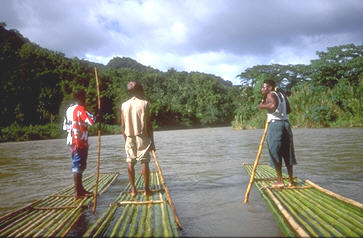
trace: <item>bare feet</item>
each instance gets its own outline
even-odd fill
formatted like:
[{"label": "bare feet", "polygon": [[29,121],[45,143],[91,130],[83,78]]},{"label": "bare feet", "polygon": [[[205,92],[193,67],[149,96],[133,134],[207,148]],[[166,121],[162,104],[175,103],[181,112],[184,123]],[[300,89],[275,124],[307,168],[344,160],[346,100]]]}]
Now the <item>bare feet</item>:
[{"label": "bare feet", "polygon": [[269,187],[273,189],[283,188],[285,186],[284,183],[276,183],[274,184],[273,184]]},{"label": "bare feet", "polygon": [[153,193],[149,190],[151,189],[145,189],[144,194],[144,196],[149,196]]},{"label": "bare feet", "polygon": [[84,197],[89,197],[93,196],[93,193],[89,192],[85,190],[83,190],[80,192],[75,194],[74,196],[74,200],[81,199],[86,198]]},{"label": "bare feet", "polygon": [[295,187],[295,183],[293,182],[289,182],[288,185],[288,187]]},{"label": "bare feet", "polygon": [[134,188],[132,188],[131,191],[131,193],[130,193],[132,197],[135,197],[137,193],[136,189]]},{"label": "bare feet", "polygon": [[74,197],[74,200],[81,199],[86,198],[84,197],[88,197],[91,195],[79,194],[81,195],[77,194],[79,195],[76,194]]},{"label": "bare feet", "polygon": [[83,196],[93,196],[93,193],[88,191],[84,189],[82,192],[83,194]]}]

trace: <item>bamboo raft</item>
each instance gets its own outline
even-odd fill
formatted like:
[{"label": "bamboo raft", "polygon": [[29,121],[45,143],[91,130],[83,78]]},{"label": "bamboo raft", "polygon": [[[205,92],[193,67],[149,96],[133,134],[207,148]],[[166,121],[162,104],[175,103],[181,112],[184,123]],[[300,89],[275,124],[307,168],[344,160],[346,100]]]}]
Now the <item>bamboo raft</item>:
[{"label": "bamboo raft", "polygon": [[[22,208],[0,217],[0,237],[27,237],[31,236],[38,237],[64,237],[77,222],[85,209],[89,206],[92,201],[93,197],[91,196],[80,199],[74,200],[74,186],[72,185],[55,194],[48,196],[41,200],[36,201]],[[116,173],[105,173],[100,175],[98,190],[98,194],[102,194],[113,182],[117,178],[118,174]],[[93,191],[95,184],[95,180],[94,176],[89,176],[83,180],[83,184],[86,190]]]},{"label": "bamboo raft", "polygon": [[[319,186],[308,180],[302,182],[299,178],[294,178],[296,186],[290,188],[286,187],[281,189],[271,189],[270,187],[276,180],[276,174],[275,169],[267,165],[258,165],[257,168],[254,182],[260,194],[265,201],[275,217],[283,232],[286,236],[317,237],[363,237],[363,204],[334,193]],[[252,164],[244,164],[245,170],[251,175],[253,166]],[[284,180],[288,178],[284,173]]]},{"label": "bamboo raft", "polygon": [[144,183],[143,176],[140,174],[136,179],[135,183],[138,193],[133,199],[130,194],[131,188],[129,183],[125,188],[110,205],[94,224],[90,226],[84,235],[85,237],[94,236],[121,237],[141,237],[177,237],[178,235],[177,224],[170,205],[168,202],[164,188],[160,180],[160,175],[156,172],[150,172],[150,188],[152,191],[152,195],[145,197],[143,194]]}]

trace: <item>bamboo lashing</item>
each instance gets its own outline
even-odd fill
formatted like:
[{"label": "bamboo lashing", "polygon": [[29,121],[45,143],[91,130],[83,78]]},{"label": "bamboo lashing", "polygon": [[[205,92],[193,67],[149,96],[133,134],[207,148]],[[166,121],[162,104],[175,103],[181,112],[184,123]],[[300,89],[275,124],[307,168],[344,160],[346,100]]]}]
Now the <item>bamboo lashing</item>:
[{"label": "bamboo lashing", "polygon": [[161,169],[159,165],[155,151],[156,150],[152,150],[152,155],[154,159],[155,163],[159,173],[161,182],[165,190],[167,197],[167,199],[170,205],[177,224],[180,229],[183,230],[182,225],[177,215],[175,206],[170,196],[169,191],[166,185]]},{"label": "bamboo lashing", "polygon": [[267,188],[271,190],[277,190],[286,189],[284,190],[289,189],[310,189],[314,187],[310,185],[306,185],[304,186],[287,186],[279,188],[266,186],[267,187],[263,187],[263,189],[267,189]]},{"label": "bamboo lashing", "polygon": [[[98,149],[97,153],[96,170],[96,179],[94,193],[94,199],[92,212],[95,213],[97,205],[97,199],[98,185],[99,175],[100,159],[101,141],[101,121],[99,121],[98,124]],[[102,113],[101,112],[100,93],[98,77],[97,70],[96,66],[94,69],[95,71],[96,84],[97,90],[98,108],[98,113]]]},{"label": "bamboo lashing", "polygon": [[255,175],[256,170],[260,157],[262,150],[266,135],[269,123],[267,119],[266,120],[266,121],[262,138],[261,139],[258,150],[254,164],[250,179],[245,195],[244,199],[244,203],[247,203],[248,201],[249,194],[251,189],[252,185]]},{"label": "bamboo lashing", "polygon": [[152,200],[148,201],[122,201],[117,203],[117,204],[122,205],[140,205],[155,204],[163,203],[165,201],[161,200]]},{"label": "bamboo lashing", "polygon": [[[268,178],[254,178],[254,181],[274,181],[278,178],[276,177],[272,177]],[[284,180],[288,180],[290,178],[286,177],[281,178]],[[298,177],[293,177],[293,179],[295,179]]]}]

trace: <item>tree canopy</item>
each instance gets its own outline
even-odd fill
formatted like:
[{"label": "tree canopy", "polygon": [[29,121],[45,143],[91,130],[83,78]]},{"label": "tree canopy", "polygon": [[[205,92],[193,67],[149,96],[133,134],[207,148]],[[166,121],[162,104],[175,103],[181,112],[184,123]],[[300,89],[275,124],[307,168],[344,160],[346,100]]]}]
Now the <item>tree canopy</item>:
[{"label": "tree canopy", "polygon": [[0,133],[0,141],[37,138],[52,138],[62,135],[58,130],[63,120],[65,110],[71,102],[72,93],[83,89],[87,94],[86,104],[90,112],[95,113],[97,104],[96,87],[94,68],[97,67],[99,74],[103,120],[103,125],[119,125],[120,109],[121,103],[129,98],[125,86],[131,80],[139,81],[144,87],[147,97],[151,103],[151,111],[154,128],[165,128],[228,125],[232,124],[236,128],[255,128],[264,126],[265,112],[258,110],[257,104],[261,99],[260,87],[265,79],[274,79],[279,88],[288,95],[293,110],[290,116],[293,126],[311,127],[332,126],[362,126],[362,117],[363,45],[350,44],[326,48],[328,51],[317,52],[318,59],[313,59],[309,65],[282,65],[278,64],[253,66],[238,74],[242,84],[237,86],[214,75],[198,72],[179,72],[172,68],[165,72],[143,65],[128,57],[114,57],[107,65],[99,64],[76,58],[67,58],[63,53],[53,51],[40,47],[21,35],[17,30],[6,30],[6,23],[0,23]]}]

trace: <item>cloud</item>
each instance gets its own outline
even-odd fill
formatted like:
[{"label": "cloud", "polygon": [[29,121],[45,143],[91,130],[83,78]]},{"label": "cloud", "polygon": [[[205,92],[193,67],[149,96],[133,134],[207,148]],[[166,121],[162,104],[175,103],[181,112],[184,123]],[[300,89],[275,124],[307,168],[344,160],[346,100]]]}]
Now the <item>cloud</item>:
[{"label": "cloud", "polygon": [[311,59],[316,58],[316,51],[324,51],[327,47],[350,43],[363,44],[363,29],[360,24],[363,20],[363,1],[355,0],[272,0],[268,1],[256,0],[172,0],[123,0],[79,0],[75,1],[67,0],[50,1],[46,0],[3,0],[0,12],[0,21],[5,21],[9,28],[17,29],[26,37],[43,47],[64,53],[69,57],[76,57],[106,64],[113,56],[130,57],[143,64],[165,71],[171,67],[181,71],[196,71],[214,74],[234,83],[239,83],[235,76],[247,68],[255,65],[276,63],[285,64],[308,64]]}]

